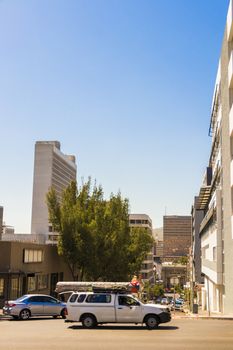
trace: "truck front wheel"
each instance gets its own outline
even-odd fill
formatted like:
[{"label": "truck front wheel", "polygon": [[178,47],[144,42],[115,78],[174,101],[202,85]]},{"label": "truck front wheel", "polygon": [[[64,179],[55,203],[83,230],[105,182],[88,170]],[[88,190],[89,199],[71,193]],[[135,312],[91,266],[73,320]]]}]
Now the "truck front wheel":
[{"label": "truck front wheel", "polygon": [[94,316],[90,314],[85,314],[87,315],[83,315],[82,320],[82,324],[84,328],[93,328],[97,326],[97,322]]},{"label": "truck front wheel", "polygon": [[148,315],[145,320],[145,322],[147,329],[151,329],[150,330],[158,328],[159,322],[159,320],[157,316],[153,315]]}]

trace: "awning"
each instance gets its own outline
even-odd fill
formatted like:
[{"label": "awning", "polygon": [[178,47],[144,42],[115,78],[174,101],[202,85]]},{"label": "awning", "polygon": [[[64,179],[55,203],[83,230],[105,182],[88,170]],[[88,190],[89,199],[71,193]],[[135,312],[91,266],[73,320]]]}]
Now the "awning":
[{"label": "awning", "polygon": [[200,188],[200,192],[198,197],[196,209],[203,210],[205,209],[209,201],[211,189],[211,186],[203,186]]}]

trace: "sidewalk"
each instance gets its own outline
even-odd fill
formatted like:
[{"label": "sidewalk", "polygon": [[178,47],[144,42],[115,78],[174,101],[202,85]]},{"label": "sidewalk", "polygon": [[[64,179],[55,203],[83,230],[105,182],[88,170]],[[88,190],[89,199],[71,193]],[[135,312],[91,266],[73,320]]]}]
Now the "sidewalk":
[{"label": "sidewalk", "polygon": [[0,309],[0,320],[9,319],[11,319],[11,316],[5,315],[3,313],[2,309]]},{"label": "sidewalk", "polygon": [[232,320],[233,322],[233,314],[223,315],[225,314],[214,312],[210,312],[210,313],[206,310],[202,310],[199,306],[198,311],[198,313],[191,313],[190,310],[186,309],[185,308],[184,312],[173,311],[172,313],[173,319],[187,318],[188,319],[209,319],[228,320]]},{"label": "sidewalk", "polygon": [[0,321],[2,320],[6,320],[9,319],[7,320],[11,319],[11,316],[3,315],[2,310],[1,308],[0,311]]}]

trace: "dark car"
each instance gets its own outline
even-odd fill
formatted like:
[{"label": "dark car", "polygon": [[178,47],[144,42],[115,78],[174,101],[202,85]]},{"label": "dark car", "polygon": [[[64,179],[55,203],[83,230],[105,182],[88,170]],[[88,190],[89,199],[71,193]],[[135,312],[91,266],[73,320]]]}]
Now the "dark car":
[{"label": "dark car", "polygon": [[34,316],[52,316],[55,318],[59,317],[66,318],[66,314],[67,312],[66,307],[66,303],[60,301],[55,298],[48,295],[44,295],[40,294],[37,295],[33,294],[28,294],[21,297],[15,300],[11,301],[6,301],[3,310],[3,314],[12,316],[15,319],[19,319],[26,320]]}]

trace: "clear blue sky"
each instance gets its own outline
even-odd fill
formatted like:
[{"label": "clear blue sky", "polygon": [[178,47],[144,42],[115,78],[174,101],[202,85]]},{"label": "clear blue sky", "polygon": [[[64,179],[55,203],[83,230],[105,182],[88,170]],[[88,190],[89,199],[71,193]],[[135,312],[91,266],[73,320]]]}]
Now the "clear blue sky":
[{"label": "clear blue sky", "polygon": [[129,199],[132,213],[146,213],[153,219],[153,227],[161,226],[165,208],[168,215],[189,215],[194,195],[198,194],[205,168],[208,162],[211,141],[208,134],[212,96],[224,31],[229,0],[32,0],[0,0],[0,203],[4,208],[4,220],[6,224],[14,226],[17,232],[30,232],[34,151],[34,145],[37,140],[60,140],[63,153],[77,155],[78,180],[90,176],[103,186],[106,197],[121,190],[123,196]]}]

